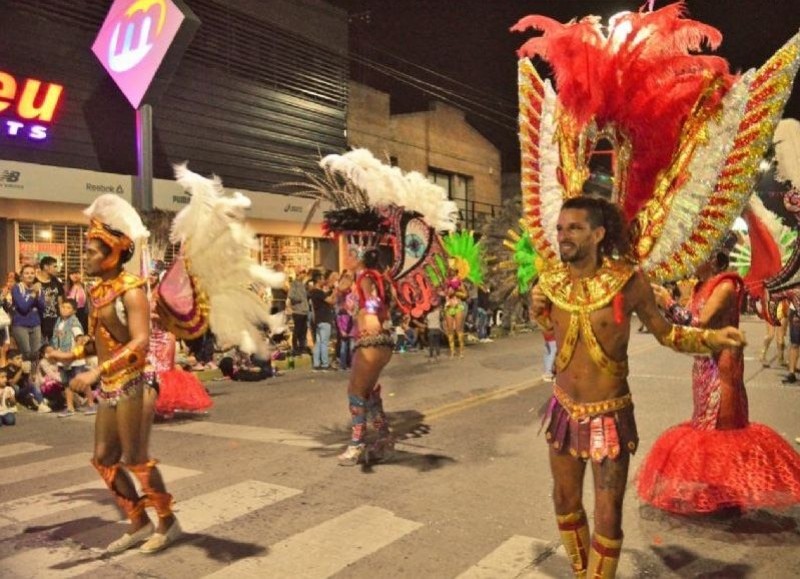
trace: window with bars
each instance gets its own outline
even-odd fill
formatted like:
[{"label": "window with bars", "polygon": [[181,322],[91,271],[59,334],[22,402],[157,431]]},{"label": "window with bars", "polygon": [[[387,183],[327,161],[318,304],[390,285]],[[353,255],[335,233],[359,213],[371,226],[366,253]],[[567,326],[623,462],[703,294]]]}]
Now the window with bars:
[{"label": "window with bars", "polygon": [[474,227],[475,216],[474,197],[474,183],[472,177],[444,171],[437,169],[429,168],[428,173],[428,180],[433,183],[441,187],[447,192],[448,198],[454,202],[459,210],[459,218],[462,223],[468,227]]},{"label": "window with bars", "polygon": [[[83,254],[85,237],[88,228],[83,225],[28,222],[20,221],[18,225],[19,256],[17,266],[17,271],[25,264],[37,265],[42,257],[49,256],[56,258],[58,262],[58,277],[63,280],[67,279],[70,273],[77,272],[84,274]],[[180,253],[180,246],[176,244],[166,244],[163,260],[169,266]]]},{"label": "window with bars", "polygon": [[38,265],[41,258],[48,256],[56,258],[58,262],[58,276],[63,280],[72,272],[83,272],[83,242],[88,227],[82,225],[27,222],[18,222],[18,232],[19,254],[17,271],[24,264]]}]

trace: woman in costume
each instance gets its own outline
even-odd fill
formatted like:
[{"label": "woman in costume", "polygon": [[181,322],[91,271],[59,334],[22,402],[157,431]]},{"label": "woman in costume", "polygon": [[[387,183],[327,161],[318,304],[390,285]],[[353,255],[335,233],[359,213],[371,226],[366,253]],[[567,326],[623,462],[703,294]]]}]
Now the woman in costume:
[{"label": "woman in costume", "polygon": [[444,247],[450,257],[445,290],[445,306],[444,311],[445,329],[450,349],[451,357],[455,357],[455,339],[457,335],[459,346],[459,357],[463,358],[465,342],[464,328],[467,309],[467,301],[469,293],[465,282],[468,281],[476,286],[482,286],[484,281],[484,267],[482,249],[474,239],[474,235],[472,231],[453,232],[443,238]]},{"label": "woman in costume", "polygon": [[[156,312],[156,300],[151,300],[151,329],[150,346],[148,354],[148,364],[154,373],[159,392],[155,405],[155,414],[170,419],[176,412],[203,413],[210,409],[213,403],[206,389],[194,373],[187,372],[175,365],[176,337],[170,332],[164,329]],[[149,281],[151,293],[157,294],[158,290],[159,271],[157,267],[150,271]]]},{"label": "woman in costume", "polygon": [[[692,379],[694,408],[691,420],[667,430],[655,443],[645,460],[638,477],[638,494],[643,501],[662,510],[683,514],[705,514],[733,508],[741,510],[789,506],[800,503],[800,457],[784,439],[765,425],[749,422],[747,396],[743,379],[743,348],[728,348],[714,354],[695,358]],[[684,309],[672,301],[665,289],[656,289],[657,296],[665,305],[668,315],[675,323],[713,329],[729,325],[738,326],[744,283],[736,273],[727,272],[728,256],[719,252],[697,270],[699,281],[694,289],[689,307]]]},{"label": "woman in costume", "polygon": [[[292,184],[300,189],[297,194],[329,202],[335,207],[324,213],[324,232],[346,241],[347,260],[343,267],[356,271],[355,290],[358,296],[358,310],[356,315],[355,350],[348,388],[348,405],[351,418],[351,436],[347,448],[337,457],[340,465],[349,466],[385,458],[393,452],[394,444],[383,407],[379,376],[393,354],[394,342],[391,329],[386,327],[389,317],[389,288],[386,281],[391,281],[397,305],[405,314],[420,317],[439,304],[439,294],[446,282],[446,255],[436,231],[455,229],[456,206],[447,200],[446,193],[418,173],[403,173],[400,169],[383,164],[366,149],[357,149],[341,155],[329,155],[321,160],[323,175],[305,174],[309,182]],[[393,262],[386,273],[382,273],[378,250],[382,243],[392,248]],[[376,436],[373,442],[367,443],[367,421],[372,423]]]}]

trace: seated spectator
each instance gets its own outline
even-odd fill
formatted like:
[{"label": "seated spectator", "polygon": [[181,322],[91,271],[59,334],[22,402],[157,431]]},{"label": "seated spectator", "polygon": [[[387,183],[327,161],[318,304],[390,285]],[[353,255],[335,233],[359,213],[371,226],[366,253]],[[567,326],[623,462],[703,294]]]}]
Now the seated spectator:
[{"label": "seated spectator", "polygon": [[16,422],[16,414],[17,410],[16,399],[14,389],[8,383],[8,374],[4,371],[0,369],[0,425],[9,426],[13,426]]},{"label": "seated spectator", "polygon": [[223,375],[235,381],[243,381],[254,382],[264,380],[276,375],[271,365],[271,361],[239,356],[235,355],[237,359],[232,356],[226,356],[221,359],[218,366]]},{"label": "seated spectator", "polygon": [[43,395],[29,375],[25,370],[25,364],[20,350],[10,349],[7,352],[5,369],[8,376],[9,385],[14,389],[17,400],[21,401],[23,405],[33,410],[43,413],[51,412],[50,408],[44,401]]}]

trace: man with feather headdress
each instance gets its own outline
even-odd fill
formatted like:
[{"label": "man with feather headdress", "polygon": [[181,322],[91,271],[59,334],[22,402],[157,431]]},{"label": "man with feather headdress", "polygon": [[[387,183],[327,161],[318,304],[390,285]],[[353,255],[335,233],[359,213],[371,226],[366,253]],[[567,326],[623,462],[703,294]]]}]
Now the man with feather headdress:
[{"label": "man with feather headdress", "polygon": [[[92,463],[108,486],[130,523],[127,533],[107,546],[108,553],[118,553],[142,543],[140,552],[151,553],[162,550],[180,535],[181,529],[172,511],[172,495],[167,493],[155,459],[148,455],[148,442],[156,393],[145,377],[145,365],[150,336],[150,308],[145,288],[146,280],[126,272],[124,266],[133,257],[137,244],[143,244],[149,234],[135,210],[117,195],[107,194],[99,197],[85,212],[90,219],[85,252],[86,273],[101,280],[90,292],[92,307],[88,334],[90,341],[75,348],[71,353],[50,352],[51,358],[64,362],[82,358],[86,354],[98,356],[99,366],[75,377],[69,385],[72,389],[84,391],[99,382],[99,407],[95,422],[95,447]],[[145,510],[146,505],[153,507],[157,513],[158,525],[154,526]],[[142,497],[138,494],[130,475],[137,477],[142,490]]]},{"label": "man with feather headdress", "polygon": [[[684,3],[676,3],[656,11],[617,14],[605,25],[594,15],[564,24],[537,14],[521,19],[511,30],[534,29],[544,34],[526,42],[519,51],[520,138],[522,154],[523,215],[535,249],[544,262],[538,285],[533,293],[533,314],[551,317],[557,335],[556,383],[546,419],[558,527],[576,577],[614,577],[622,544],[621,514],[630,456],[638,444],[627,378],[627,352],[631,315],[635,312],[660,342],[681,351],[701,353],[744,344],[736,329],[704,330],[670,325],[659,313],[649,282],[667,282],[690,275],[713,252],[744,206],[797,71],[800,35],[789,41],[761,68],[734,78],[722,58],[695,54],[706,42],[714,49],[723,39],[719,30],[684,17]],[[602,138],[611,143],[615,151],[613,203],[583,196],[591,155]],[[591,540],[582,501],[583,481],[587,463],[592,465],[595,491],[594,532]],[[537,56],[549,61],[558,83],[558,91],[541,79],[528,58]]]}]

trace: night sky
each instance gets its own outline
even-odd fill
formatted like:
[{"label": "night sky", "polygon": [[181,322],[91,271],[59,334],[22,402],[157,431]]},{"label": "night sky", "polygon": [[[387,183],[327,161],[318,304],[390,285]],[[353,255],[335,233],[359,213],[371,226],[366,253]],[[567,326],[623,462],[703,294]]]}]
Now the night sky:
[{"label": "night sky", "polygon": [[[509,33],[509,29],[520,17],[530,14],[542,14],[563,22],[590,14],[607,17],[623,10],[637,10],[644,2],[625,0],[526,0],[331,0],[331,4],[346,9],[350,15],[351,52],[355,57],[352,72],[355,80],[391,93],[393,113],[423,110],[434,97],[389,77],[404,74],[434,90],[444,89],[446,98],[468,110],[468,121],[503,151],[504,171],[518,170],[515,121],[516,109],[516,50],[531,34]],[[723,34],[723,42],[716,53],[728,60],[734,72],[759,66],[800,28],[800,0],[687,0],[689,17],[717,27]],[[783,116],[800,118],[800,90],[797,83]],[[375,64],[390,66],[389,75],[375,72]],[[657,1],[654,8],[664,7],[668,3]],[[545,67],[536,65],[542,75],[548,71]]]}]

